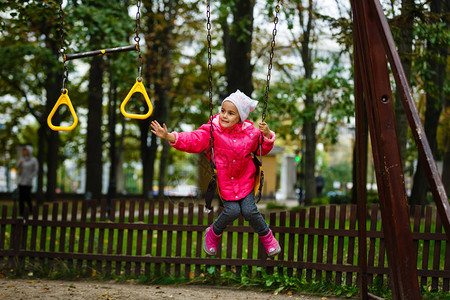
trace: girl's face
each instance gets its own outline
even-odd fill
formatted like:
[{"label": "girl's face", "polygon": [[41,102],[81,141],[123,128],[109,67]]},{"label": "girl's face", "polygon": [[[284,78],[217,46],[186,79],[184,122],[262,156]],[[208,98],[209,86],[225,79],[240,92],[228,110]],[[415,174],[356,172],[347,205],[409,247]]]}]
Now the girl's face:
[{"label": "girl's face", "polygon": [[222,105],[220,113],[219,119],[221,126],[225,128],[234,126],[236,124],[240,121],[240,116],[238,111],[236,107],[233,103],[229,101],[225,101]]}]

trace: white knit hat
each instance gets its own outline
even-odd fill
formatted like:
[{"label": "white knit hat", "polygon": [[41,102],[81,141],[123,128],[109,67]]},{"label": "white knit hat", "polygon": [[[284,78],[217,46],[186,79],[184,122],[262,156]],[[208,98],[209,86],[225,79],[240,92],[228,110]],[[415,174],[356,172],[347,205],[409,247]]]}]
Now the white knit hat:
[{"label": "white knit hat", "polygon": [[247,118],[250,112],[254,110],[256,107],[258,103],[258,101],[252,99],[243,93],[239,90],[237,90],[237,91],[229,95],[228,97],[223,100],[221,106],[225,101],[229,101],[235,105],[238,111],[240,116],[241,122],[244,122]]}]

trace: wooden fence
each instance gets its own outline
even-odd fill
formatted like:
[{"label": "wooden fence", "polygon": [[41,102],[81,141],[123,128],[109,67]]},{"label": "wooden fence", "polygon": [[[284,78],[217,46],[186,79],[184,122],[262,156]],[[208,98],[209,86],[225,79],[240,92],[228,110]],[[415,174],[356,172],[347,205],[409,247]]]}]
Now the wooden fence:
[{"label": "wooden fence", "polygon": [[[67,267],[88,272],[95,270],[104,274],[150,275],[155,274],[191,278],[203,275],[206,267],[215,266],[217,271],[247,272],[251,275],[256,273],[256,267],[263,267],[268,272],[279,271],[291,276],[303,276],[308,280],[327,280],[336,284],[357,285],[358,239],[356,205],[310,207],[296,211],[270,213],[266,219],[279,241],[283,251],[275,259],[268,259],[260,242],[250,226],[241,218],[228,227],[222,238],[222,246],[215,257],[207,257],[201,249],[204,229],[212,222],[218,211],[204,214],[202,205],[191,203],[164,201],[159,202],[121,199],[112,202],[109,210],[105,200],[98,207],[95,202],[78,201],[48,204],[34,209],[31,215],[17,216],[16,210],[8,214],[8,206],[1,206],[0,229],[0,258],[5,266],[27,268],[38,265],[50,266],[61,262]],[[413,236],[418,259],[417,265],[420,284],[438,290],[449,291],[450,271],[450,243],[443,231],[439,216],[432,207],[416,207],[412,220]],[[378,206],[373,205],[368,213],[368,272],[369,284],[387,283],[389,273]]]}]

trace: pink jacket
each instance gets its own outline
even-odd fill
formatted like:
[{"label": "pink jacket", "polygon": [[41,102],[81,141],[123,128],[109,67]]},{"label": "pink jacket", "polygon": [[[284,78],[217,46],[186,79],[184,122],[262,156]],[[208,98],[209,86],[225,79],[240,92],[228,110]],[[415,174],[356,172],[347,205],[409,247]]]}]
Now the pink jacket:
[{"label": "pink jacket", "polygon": [[[223,128],[219,122],[219,115],[215,115],[213,119],[214,149],[215,160],[218,176],[218,183],[222,198],[229,201],[242,199],[250,193],[254,188],[255,167],[251,155],[258,147],[258,138],[260,138],[260,133],[259,129],[255,127],[253,123],[247,120],[243,123],[239,123],[230,128]],[[208,159],[209,157],[210,123],[202,125],[199,129],[189,132],[172,132],[176,138],[175,142],[170,144],[175,148],[179,150],[191,153],[200,153],[206,150]],[[275,138],[275,133],[271,131],[271,139],[264,138],[261,149],[262,155],[268,154],[273,147]],[[259,149],[257,153],[259,156]]]}]

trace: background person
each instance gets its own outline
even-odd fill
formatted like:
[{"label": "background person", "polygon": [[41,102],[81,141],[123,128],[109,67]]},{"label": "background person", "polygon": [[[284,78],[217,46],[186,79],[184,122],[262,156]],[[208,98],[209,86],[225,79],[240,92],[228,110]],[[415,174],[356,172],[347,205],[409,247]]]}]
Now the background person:
[{"label": "background person", "polygon": [[32,188],[33,180],[38,174],[39,165],[37,159],[32,156],[33,147],[26,145],[23,150],[23,157],[18,161],[16,165],[16,169],[18,173],[18,178],[17,182],[19,195],[19,214],[23,216],[25,203],[27,203],[31,212],[32,208],[31,193]]},{"label": "background person", "polygon": [[318,176],[316,178],[316,189],[317,197],[320,197],[322,193],[323,189],[325,185],[325,180],[323,174],[322,176],[322,172],[319,172]]}]

